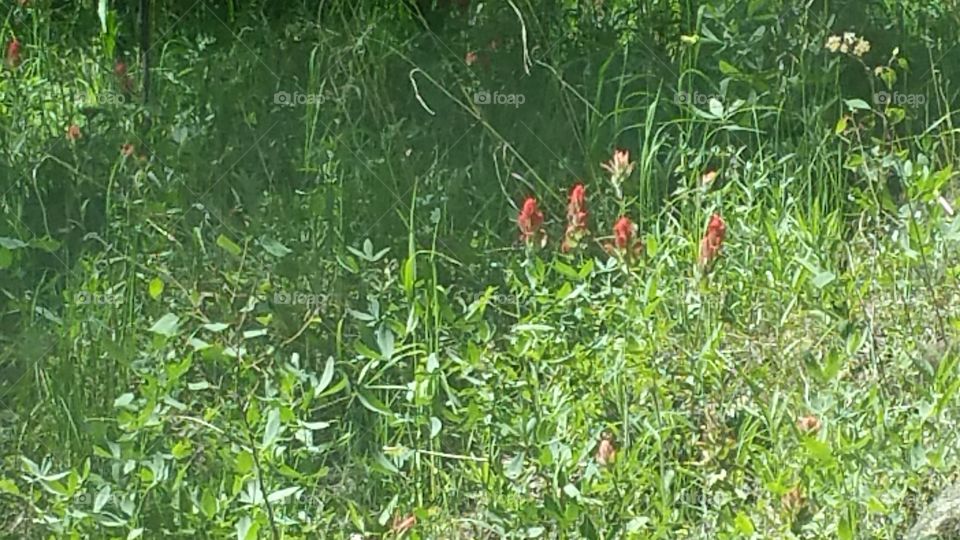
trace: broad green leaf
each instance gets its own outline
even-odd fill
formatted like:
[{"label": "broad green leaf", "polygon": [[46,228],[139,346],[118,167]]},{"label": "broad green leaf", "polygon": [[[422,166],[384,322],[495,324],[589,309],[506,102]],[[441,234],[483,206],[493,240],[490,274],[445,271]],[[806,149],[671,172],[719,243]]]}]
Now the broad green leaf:
[{"label": "broad green leaf", "polygon": [[251,453],[245,450],[237,454],[234,464],[234,467],[237,472],[244,475],[254,469],[255,463]]},{"label": "broad green leaf", "polygon": [[176,335],[179,330],[179,317],[172,313],[167,313],[159,319],[150,327],[149,331],[158,334],[168,337]]},{"label": "broad green leaf", "polygon": [[103,508],[109,500],[111,495],[111,489],[109,485],[105,485],[97,494],[94,499],[93,510],[94,513],[99,513]]},{"label": "broad green leaf", "polygon": [[727,75],[735,75],[740,74],[740,70],[733,65],[723,60],[719,60],[719,68],[722,74]]},{"label": "broad green leaf", "polygon": [[0,478],[0,492],[8,493],[14,495],[20,494],[20,491],[17,485],[11,480],[7,478]]},{"label": "broad green leaf", "polygon": [[819,289],[822,289],[831,283],[836,279],[836,275],[828,271],[821,271],[815,275],[812,281],[813,285]]},{"label": "broad green leaf", "polygon": [[861,99],[847,99],[849,100],[844,100],[844,102],[850,110],[856,111],[857,110],[871,110],[870,105]]},{"label": "broad green leaf", "polygon": [[279,241],[269,238],[265,238],[261,240],[261,244],[264,250],[274,257],[281,258],[293,252]]},{"label": "broad green leaf", "polygon": [[229,253],[237,257],[241,256],[242,252],[242,248],[232,240],[226,236],[220,233],[216,241],[217,245]]},{"label": "broad green leaf", "polygon": [[271,493],[267,496],[267,501],[271,503],[281,501],[298,492],[302,490],[302,488],[298,486],[294,486],[290,487],[284,488],[278,490]]},{"label": "broad green leaf", "polygon": [[5,237],[0,237],[0,247],[2,247],[10,250],[14,250],[24,248],[29,244],[27,244],[18,239],[11,238]]},{"label": "broad green leaf", "polygon": [[738,532],[745,535],[753,535],[755,531],[755,528],[750,518],[742,511],[736,515],[734,522]]},{"label": "broad green leaf", "polygon": [[810,457],[818,461],[825,463],[833,463],[834,459],[830,446],[826,443],[815,438],[808,438],[803,441],[803,443]]},{"label": "broad green leaf", "polygon": [[128,392],[123,394],[115,399],[114,403],[114,407],[118,408],[122,408],[127,406],[132,402],[134,398],[133,394]]}]

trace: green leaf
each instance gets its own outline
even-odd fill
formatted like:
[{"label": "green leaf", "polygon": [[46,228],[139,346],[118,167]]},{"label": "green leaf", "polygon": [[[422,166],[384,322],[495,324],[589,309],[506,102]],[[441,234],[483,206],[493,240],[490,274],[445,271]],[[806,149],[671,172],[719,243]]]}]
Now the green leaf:
[{"label": "green leaf", "polygon": [[708,101],[708,108],[711,114],[715,117],[719,118],[724,116],[725,110],[723,104],[718,100],[714,98],[710,98]]},{"label": "green leaf", "polygon": [[836,279],[836,275],[828,271],[821,271],[815,275],[812,281],[813,285],[819,289],[822,289],[831,283]]},{"label": "green leaf", "polygon": [[99,0],[98,5],[97,13],[100,21],[101,27],[101,33],[105,35],[108,31],[107,22],[107,13],[108,11],[107,0]]},{"label": "green leaf", "polygon": [[249,516],[245,515],[237,521],[235,527],[237,534],[237,540],[252,540],[257,538],[259,526],[253,522]]},{"label": "green leaf", "polygon": [[554,268],[557,272],[566,277],[573,279],[580,280],[580,275],[574,268],[567,264],[559,260],[554,262]]},{"label": "green leaf", "polygon": [[742,511],[736,515],[734,522],[736,528],[741,534],[750,535],[754,534],[755,528],[750,518]]},{"label": "green leaf", "polygon": [[150,297],[155,300],[159,298],[162,293],[164,289],[164,285],[163,281],[158,278],[153,278],[149,284],[148,290]]},{"label": "green leaf", "polygon": [[837,531],[837,535],[840,540],[854,540],[854,533],[853,526],[848,516],[846,516],[840,520]]},{"label": "green leaf", "polygon": [[888,107],[884,112],[884,114],[891,124],[895,125],[905,120],[906,116],[906,110],[900,107]]},{"label": "green leaf", "polygon": [[870,105],[861,99],[847,99],[849,100],[844,100],[844,102],[850,110],[854,111],[859,110],[871,110]]},{"label": "green leaf", "polygon": [[128,392],[123,394],[115,399],[114,403],[114,407],[119,408],[123,408],[127,406],[132,402],[134,398],[133,394]]},{"label": "green leaf", "polygon": [[406,259],[402,272],[402,281],[404,290],[408,297],[413,295],[416,276],[416,257],[412,255]]},{"label": "green leaf", "polygon": [[168,337],[175,336],[179,329],[179,317],[172,313],[167,313],[159,319],[150,327],[149,331],[158,334]]},{"label": "green leaf", "polygon": [[835,134],[839,135],[845,131],[847,126],[848,120],[847,116],[842,116],[837,122],[835,126]]},{"label": "green leaf", "polygon": [[215,333],[218,333],[228,328],[229,325],[222,323],[207,323],[203,325],[205,329]]},{"label": "green leaf", "polygon": [[385,360],[390,360],[394,354],[395,340],[393,333],[385,326],[381,326],[377,333],[377,338],[378,346],[382,355]]},{"label": "green leaf", "polygon": [[60,242],[56,240],[49,237],[46,237],[38,239],[34,239],[30,241],[29,245],[35,248],[43,250],[51,253],[57,250],[60,246]]},{"label": "green leaf", "polygon": [[111,489],[109,485],[105,485],[97,494],[94,499],[93,510],[94,513],[99,513],[110,499]]},{"label": "green leaf", "polygon": [[249,472],[253,469],[255,462],[251,453],[244,450],[238,454],[234,463],[234,467],[237,472],[241,474],[245,474]]},{"label": "green leaf", "polygon": [[11,480],[7,478],[0,478],[0,492],[16,495],[20,494],[20,491],[16,484]]},{"label": "green leaf", "polygon": [[335,361],[333,356],[329,356],[327,360],[324,370],[317,384],[314,388],[314,396],[319,396],[329,385],[333,378],[335,366]]},{"label": "green leaf", "polygon": [[262,238],[261,243],[262,247],[271,255],[278,258],[281,258],[293,252],[280,242],[276,240],[268,238]]},{"label": "green leaf", "polygon": [[11,238],[5,237],[0,237],[0,246],[7,249],[12,250],[24,248],[28,246],[27,244],[18,239]]},{"label": "green leaf", "polygon": [[826,443],[815,438],[809,438],[802,441],[810,457],[818,461],[825,463],[833,463],[834,459],[830,446]]},{"label": "green leaf", "polygon": [[272,408],[268,413],[265,431],[263,437],[261,447],[270,447],[276,440],[279,434],[281,425],[280,418],[280,411],[276,408]]},{"label": "green leaf", "polygon": [[298,492],[303,488],[296,486],[284,488],[275,491],[271,493],[267,496],[267,501],[271,503],[281,501]]},{"label": "green leaf", "polygon": [[357,396],[362,405],[370,411],[387,416],[392,416],[393,414],[385,404],[370,393],[364,389],[357,389]]},{"label": "green leaf", "polygon": [[527,332],[553,332],[554,328],[551,326],[543,324],[518,324],[514,326],[513,331],[514,333]]},{"label": "green leaf", "polygon": [[740,70],[733,65],[723,60],[719,60],[719,68],[722,74],[727,75],[737,75],[741,73]]},{"label": "green leaf", "polygon": [[242,248],[232,240],[226,236],[220,233],[216,241],[217,245],[229,253],[237,257],[241,256],[242,252]]}]

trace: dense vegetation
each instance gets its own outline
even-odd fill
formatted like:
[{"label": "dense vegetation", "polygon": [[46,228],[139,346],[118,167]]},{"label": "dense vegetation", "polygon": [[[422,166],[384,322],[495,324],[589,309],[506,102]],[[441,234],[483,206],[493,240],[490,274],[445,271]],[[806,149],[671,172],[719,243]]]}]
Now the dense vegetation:
[{"label": "dense vegetation", "polygon": [[0,535],[11,538],[903,538],[960,466],[960,375],[952,338],[959,324],[960,224],[955,213],[960,20],[957,1],[601,0],[331,0],[152,2],[145,32],[141,2],[11,0],[2,6],[0,85]]}]

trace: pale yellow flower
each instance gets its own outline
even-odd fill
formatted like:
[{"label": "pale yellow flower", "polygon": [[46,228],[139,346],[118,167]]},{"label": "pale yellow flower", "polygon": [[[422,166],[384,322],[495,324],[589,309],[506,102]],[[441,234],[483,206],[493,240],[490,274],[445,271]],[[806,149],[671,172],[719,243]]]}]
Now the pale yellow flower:
[{"label": "pale yellow flower", "polygon": [[853,52],[856,56],[860,57],[869,52],[870,48],[870,43],[866,39],[860,38],[857,42],[854,48]]},{"label": "pale yellow flower", "polygon": [[841,37],[837,35],[833,35],[828,38],[826,43],[825,48],[831,52],[836,53],[840,49],[841,45]]}]

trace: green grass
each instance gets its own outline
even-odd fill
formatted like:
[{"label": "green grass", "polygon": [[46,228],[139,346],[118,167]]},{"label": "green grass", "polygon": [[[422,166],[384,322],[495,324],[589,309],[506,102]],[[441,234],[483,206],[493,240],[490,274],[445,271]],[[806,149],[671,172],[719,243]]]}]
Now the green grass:
[{"label": "green grass", "polygon": [[[151,102],[121,92],[112,62],[123,56],[139,78],[135,8],[107,2],[103,27],[93,6],[41,0],[7,8],[0,37],[23,42],[21,65],[0,70],[0,538],[902,538],[958,471],[957,263],[960,223],[954,215],[956,142],[957,14],[920,2],[805,5],[756,2],[511,1],[432,7],[430,2],[201,3],[190,9],[155,6]],[[576,250],[561,253],[567,194],[576,181],[586,185],[591,235]],[[518,242],[517,211],[529,196],[538,198],[548,240],[543,248]],[[643,254],[627,262],[604,249],[621,214],[637,223]],[[722,249],[711,267],[698,265],[701,241],[713,213],[727,222]],[[634,167],[618,192],[601,166],[617,148],[629,151]],[[866,37],[872,48],[862,56],[826,50],[827,37],[847,31]],[[524,98],[520,106],[477,103],[482,92]],[[311,103],[280,104],[277,94],[316,96]],[[613,441],[615,460],[599,451],[602,440]],[[73,142],[64,136],[73,123],[83,135]]]}]

